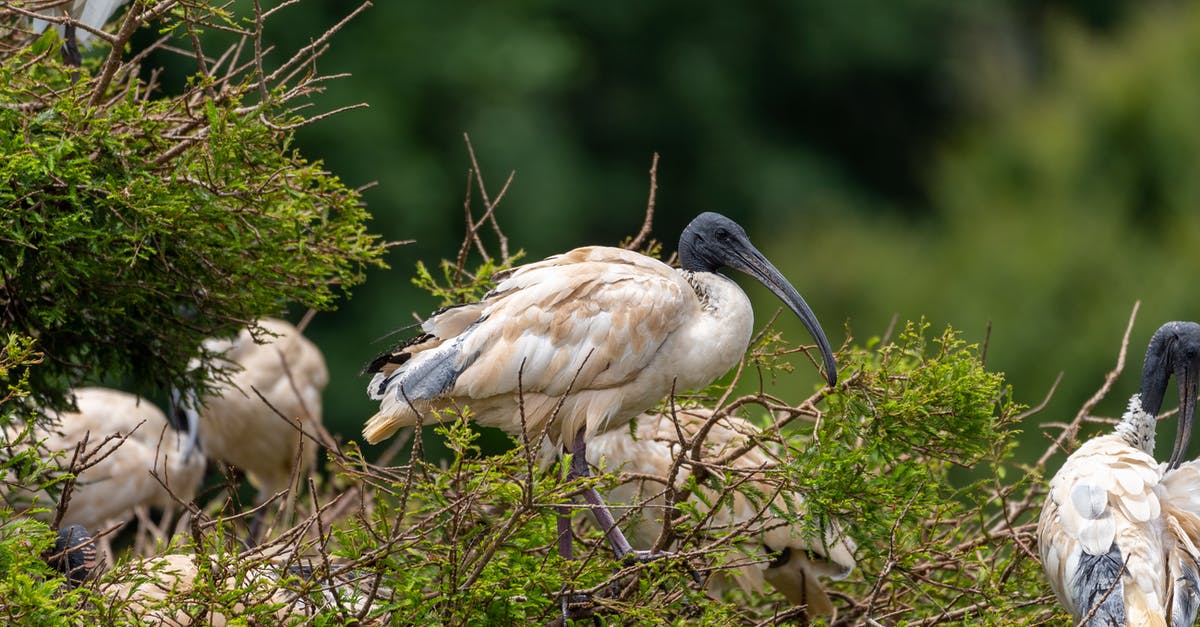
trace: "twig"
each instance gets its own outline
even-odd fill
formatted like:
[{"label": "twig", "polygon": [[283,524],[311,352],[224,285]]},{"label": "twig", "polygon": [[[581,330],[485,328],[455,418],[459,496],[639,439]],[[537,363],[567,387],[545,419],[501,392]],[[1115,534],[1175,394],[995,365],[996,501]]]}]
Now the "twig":
[{"label": "twig", "polygon": [[657,186],[657,169],[659,158],[659,154],[655,151],[652,158],[652,163],[649,171],[650,181],[649,193],[644,221],[640,230],[633,240],[624,247],[630,250],[639,250],[645,242],[651,231],[655,207],[655,201]]}]

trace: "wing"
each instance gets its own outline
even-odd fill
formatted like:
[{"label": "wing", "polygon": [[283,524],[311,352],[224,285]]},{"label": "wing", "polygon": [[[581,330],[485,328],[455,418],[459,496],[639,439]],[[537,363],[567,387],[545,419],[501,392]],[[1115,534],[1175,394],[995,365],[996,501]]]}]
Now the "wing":
[{"label": "wing", "polygon": [[522,389],[553,395],[565,394],[575,380],[574,389],[611,387],[629,381],[645,368],[662,345],[698,305],[691,288],[678,273],[659,261],[618,248],[588,247],[526,266],[496,287],[494,303],[485,309],[482,320],[463,341],[460,363],[466,366],[451,391],[452,396],[479,398],[517,392],[519,373]]},{"label": "wing", "polygon": [[1161,530],[1158,523],[1162,513],[1156,487],[1160,477],[1157,463],[1148,454],[1129,446],[1117,435],[1092,438],[1072,455],[1050,482],[1050,491],[1039,521],[1039,547],[1044,568],[1052,587],[1065,607],[1078,619],[1093,614],[1088,624],[1110,624],[1106,620],[1124,624],[1127,614],[1160,611],[1165,597]]},{"label": "wing", "polygon": [[1171,471],[1167,471],[1165,463],[1159,468],[1165,473],[1158,489],[1163,505],[1165,526],[1172,542],[1167,557],[1170,572],[1172,625],[1191,625],[1195,622],[1200,604],[1200,530],[1200,462],[1190,461]]},{"label": "wing", "polygon": [[232,383],[239,389],[233,393],[246,396],[265,413],[275,415],[254,393],[256,389],[277,409],[290,418],[298,417],[304,420],[321,421],[321,396],[330,379],[323,353],[291,324],[282,320],[266,318],[258,321],[258,325],[271,335],[262,338],[264,343],[255,342],[249,331],[244,328],[225,357],[242,369],[232,377]]},{"label": "wing", "polygon": [[[462,403],[523,392],[554,397],[573,391],[613,388],[633,380],[655,357],[662,346],[700,306],[693,290],[679,273],[657,260],[617,248],[585,247],[513,270],[479,303],[449,310],[425,323],[426,335],[387,358],[381,358],[373,364],[378,371],[369,388],[371,397],[381,400],[380,410],[363,432],[372,443],[390,435],[397,427],[415,422],[415,413],[408,403],[434,399],[450,399]],[[457,332],[451,338],[438,335]]]},{"label": "wing", "polygon": [[[99,29],[105,24],[126,0],[85,0],[79,8],[80,2],[76,0],[73,12],[77,14],[77,19],[88,26]],[[81,29],[77,33],[80,44],[88,44],[94,35]]]}]

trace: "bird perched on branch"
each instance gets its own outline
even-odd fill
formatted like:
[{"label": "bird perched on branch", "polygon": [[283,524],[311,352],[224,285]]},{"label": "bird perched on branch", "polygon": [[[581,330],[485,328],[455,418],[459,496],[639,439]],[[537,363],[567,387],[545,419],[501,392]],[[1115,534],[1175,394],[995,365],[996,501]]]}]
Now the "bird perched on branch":
[{"label": "bird perched on branch", "polygon": [[[169,424],[166,415],[148,400],[119,390],[86,387],[73,390],[77,410],[51,414],[49,424],[35,427],[32,435],[50,452],[61,452],[60,462],[69,466],[79,445],[86,436],[88,444],[78,461],[83,470],[77,470],[61,522],[65,525],[81,525],[88,529],[101,529],[132,519],[137,508],[158,508],[168,512],[174,508],[177,499],[184,502],[192,500],[203,477],[205,460],[186,435],[178,432]],[[11,426],[7,431],[10,440],[17,431]]]},{"label": "bird perched on branch", "polygon": [[[211,627],[246,624],[247,617],[251,621],[276,620],[286,624],[304,624],[320,613],[327,618],[335,611],[344,616],[363,616],[392,593],[388,588],[378,586],[378,574],[372,571],[358,571],[333,563],[328,556],[308,560],[276,556],[209,556],[194,554],[167,554],[122,564],[108,573],[98,588],[99,593],[111,600],[113,610],[138,622],[168,625],[207,625]],[[190,605],[198,599],[219,599],[215,604],[200,611]],[[268,615],[247,615],[248,610],[256,605],[259,610],[270,610]]]},{"label": "bird perched on branch", "polygon": [[[693,220],[680,235],[678,270],[647,256],[619,248],[583,247],[498,274],[495,288],[480,301],[443,309],[421,324],[424,333],[374,360],[366,369],[374,375],[367,390],[370,397],[381,402],[379,411],[367,421],[363,434],[369,443],[379,442],[403,426],[436,419],[432,413],[469,406],[474,421],[528,438],[535,446],[547,437],[555,450],[574,453],[568,477],[586,476],[586,442],[607,430],[618,428],[671,393],[705,386],[737,364],[747,349],[754,321],[749,299],[734,282],[716,271],[726,266],[748,273],[768,287],[799,317],[817,342],[828,384],[836,383],[836,366],[832,350],[814,314],[792,285],[751,243],[742,227],[717,213],[704,213]],[[633,551],[594,488],[583,493],[619,558]],[[569,520],[560,511],[560,552],[570,557]]]},{"label": "bird perched on branch", "polygon": [[[649,549],[659,538],[664,519],[669,519],[679,511],[664,510],[666,488],[669,483],[681,492],[691,477],[697,478],[696,493],[682,492],[679,499],[692,503],[703,520],[700,532],[707,539],[735,535],[749,538],[740,548],[748,555],[715,573],[708,582],[710,592],[721,593],[735,585],[747,592],[762,592],[764,580],[796,605],[806,605],[809,616],[831,616],[834,607],[818,578],[843,579],[854,569],[856,545],[833,519],[824,524],[821,536],[804,533],[804,502],[800,495],[786,489],[778,472],[777,458],[761,439],[761,431],[754,424],[733,415],[722,417],[712,423],[701,446],[699,465],[692,459],[692,443],[714,414],[708,409],[679,409],[674,415],[645,413],[636,418],[637,430],[611,429],[588,442],[587,461],[602,472],[626,472],[631,478],[605,493],[609,503],[623,503],[637,508],[630,538],[632,545]],[[716,489],[704,478],[713,474],[726,476],[726,491]],[[673,479],[672,468],[679,458],[683,458]],[[791,512],[792,521],[776,512]]]},{"label": "bird perched on branch", "polygon": [[282,320],[265,318],[258,321],[254,329],[243,328],[233,339],[212,338],[204,342],[204,348],[226,367],[234,370],[227,380],[219,380],[201,400],[192,390],[184,393],[177,403],[200,447],[209,457],[241,468],[259,492],[258,501],[263,502],[288,489],[293,496],[300,482],[314,463],[322,431],[322,392],[330,380],[323,353],[290,323]]},{"label": "bird perched on branch", "polygon": [[[1038,526],[1039,547],[1045,572],[1058,598],[1075,619],[1087,625],[1193,625],[1200,602],[1200,476],[1200,461],[1182,462],[1190,438],[1200,376],[1200,326],[1192,322],[1168,322],[1155,333],[1148,348],[1139,392],[1130,399],[1127,409],[1113,432],[1090,439],[1071,455],[1050,482],[1050,489]],[[1153,456],[1156,422],[1171,375],[1176,378],[1180,400],[1176,438],[1169,462],[1160,465]]]}]

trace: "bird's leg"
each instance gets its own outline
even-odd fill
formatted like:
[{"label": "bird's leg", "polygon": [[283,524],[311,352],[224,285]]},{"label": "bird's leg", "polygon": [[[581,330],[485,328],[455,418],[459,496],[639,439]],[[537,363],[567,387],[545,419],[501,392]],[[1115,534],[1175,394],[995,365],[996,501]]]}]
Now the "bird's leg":
[{"label": "bird's leg", "polygon": [[[599,624],[598,619],[592,611],[590,594],[582,593],[568,593],[564,587],[560,597],[562,625],[569,625],[572,618],[577,619],[591,617],[594,623]],[[561,556],[566,560],[573,560],[572,535],[570,516],[570,508],[563,506],[556,506],[558,533],[558,548]]]},{"label": "bird's leg", "polygon": [[[583,495],[598,524],[608,540],[617,558],[623,560],[628,558],[637,561],[647,561],[664,557],[666,553],[653,553],[649,551],[635,551],[617,525],[613,516],[597,490],[593,486],[583,490]],[[587,477],[590,475],[586,458],[586,444],[583,429],[576,436],[572,452],[572,458],[568,473],[568,480]]]},{"label": "bird's leg", "polygon": [[257,547],[264,530],[266,514],[266,505],[262,505],[252,516],[248,525],[246,545],[249,550]]},{"label": "bird's leg", "polygon": [[[65,64],[74,68],[79,68],[82,64],[82,56],[78,46],[78,42],[75,24],[69,21],[64,28],[64,41],[62,45],[61,52],[62,57]],[[71,74],[72,84],[77,80],[79,75],[78,70],[72,70]]]},{"label": "bird's leg", "polygon": [[565,560],[573,560],[572,537],[572,532],[570,518],[570,509],[564,506],[556,506],[558,537],[558,548],[560,555]]},{"label": "bird's leg", "polygon": [[[617,525],[613,516],[596,488],[588,488],[582,493],[598,523],[604,532],[618,559],[627,562],[647,562],[670,556],[669,552],[655,552],[647,550],[634,550]],[[586,459],[586,444],[584,440],[584,433],[582,429],[577,435],[568,474],[568,479],[587,477],[590,473]],[[698,586],[703,586],[704,578],[685,560],[684,566]]]}]

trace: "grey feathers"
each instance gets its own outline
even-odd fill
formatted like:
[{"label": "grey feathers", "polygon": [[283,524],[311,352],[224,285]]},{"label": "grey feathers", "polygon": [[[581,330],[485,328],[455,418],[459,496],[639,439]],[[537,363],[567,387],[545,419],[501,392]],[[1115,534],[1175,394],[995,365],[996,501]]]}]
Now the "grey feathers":
[{"label": "grey feathers", "polygon": [[1088,617],[1083,624],[1089,627],[1125,626],[1126,622],[1122,577],[1124,562],[1118,546],[1114,543],[1108,552],[1102,555],[1091,555],[1085,552],[1081,553],[1079,566],[1069,583],[1069,593],[1082,616]]}]

